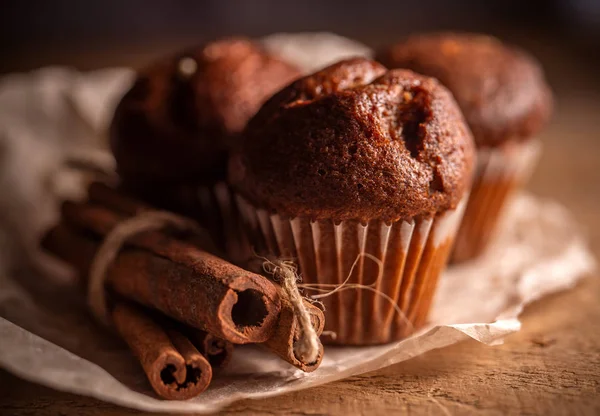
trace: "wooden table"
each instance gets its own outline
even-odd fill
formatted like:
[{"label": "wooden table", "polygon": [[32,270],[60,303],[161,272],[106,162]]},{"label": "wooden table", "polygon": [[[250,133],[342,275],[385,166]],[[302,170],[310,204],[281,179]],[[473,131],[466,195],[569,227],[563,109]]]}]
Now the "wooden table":
[{"label": "wooden table", "polygon": [[[222,414],[390,414],[407,413],[420,415],[455,414],[497,415],[504,414],[600,414],[600,279],[597,275],[589,277],[572,290],[548,297],[528,307],[524,314],[522,331],[507,338],[504,345],[493,347],[467,342],[430,353],[376,372],[358,376],[324,386],[269,399],[238,402],[227,408]],[[600,258],[600,128],[600,96],[583,90],[561,96],[556,117],[544,137],[546,145],[544,155],[530,185],[531,189],[537,194],[558,199],[571,209],[588,235],[595,257]],[[24,381],[0,370],[0,414],[29,415],[129,415],[138,413],[92,399],[59,392]]]}]

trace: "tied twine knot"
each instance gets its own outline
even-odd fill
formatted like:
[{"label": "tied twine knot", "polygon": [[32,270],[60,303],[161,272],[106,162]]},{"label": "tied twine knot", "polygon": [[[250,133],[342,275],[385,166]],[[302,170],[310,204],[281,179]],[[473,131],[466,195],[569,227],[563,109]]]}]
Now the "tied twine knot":
[{"label": "tied twine knot", "polygon": [[309,364],[313,363],[317,360],[319,352],[319,345],[318,336],[312,324],[309,313],[304,304],[303,298],[299,291],[297,284],[298,279],[297,268],[293,262],[278,259],[272,260],[265,259],[263,265],[263,269],[268,273],[272,275],[274,280],[280,283],[285,297],[291,303],[296,321],[300,328],[298,341],[294,345],[294,352],[297,358],[304,363]]}]

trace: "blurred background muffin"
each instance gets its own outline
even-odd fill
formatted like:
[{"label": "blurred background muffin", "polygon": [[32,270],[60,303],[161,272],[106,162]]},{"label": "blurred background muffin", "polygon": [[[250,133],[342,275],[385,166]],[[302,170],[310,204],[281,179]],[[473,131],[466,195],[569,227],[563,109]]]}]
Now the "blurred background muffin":
[{"label": "blurred background muffin", "polygon": [[183,51],[153,64],[139,71],[135,83],[118,105],[111,128],[111,148],[116,159],[118,172],[125,186],[133,188],[156,187],[162,184],[210,184],[224,179],[228,148],[235,145],[236,138],[264,101],[273,93],[300,75],[295,67],[269,54],[254,42],[246,39],[226,39],[208,43],[200,47]]},{"label": "blurred background muffin", "polygon": [[478,151],[474,183],[461,227],[457,237],[453,257],[456,262],[474,258],[485,250],[493,235],[503,209],[514,193],[527,180],[535,165],[541,145],[536,136],[549,120],[552,104],[552,97],[539,64],[524,51],[504,44],[492,37],[478,34],[434,33],[411,36],[387,48],[382,49],[377,55],[378,60],[391,68],[408,68],[420,73],[437,78],[442,83],[453,93],[472,131]]},{"label": "blurred background muffin", "polygon": [[326,329],[337,336],[327,342],[348,345],[378,344],[401,339],[425,323],[439,276],[445,265],[462,212],[471,181],[474,147],[471,135],[457,105],[449,92],[435,80],[406,70],[387,71],[381,64],[361,57],[340,62],[296,81],[272,97],[249,123],[244,133],[240,152],[231,158],[230,182],[236,192],[245,230],[256,252],[266,255],[297,259],[304,285],[318,284],[322,288],[347,287],[325,298]]},{"label": "blurred background muffin", "polygon": [[199,47],[189,49],[158,61],[139,71],[135,83],[122,99],[116,109],[110,132],[110,142],[122,187],[159,207],[187,214],[215,229],[213,234],[219,239],[221,220],[214,193],[214,186],[225,181],[227,157],[230,148],[235,147],[239,134],[260,106],[271,94],[297,77],[299,73],[296,67],[268,53],[259,44],[247,39],[238,38],[213,41]]}]

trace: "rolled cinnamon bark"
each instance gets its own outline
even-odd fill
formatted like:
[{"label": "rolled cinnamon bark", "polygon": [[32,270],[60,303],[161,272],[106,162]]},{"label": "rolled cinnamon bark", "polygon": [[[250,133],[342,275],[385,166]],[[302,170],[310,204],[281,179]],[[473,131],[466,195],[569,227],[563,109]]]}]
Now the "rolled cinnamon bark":
[{"label": "rolled cinnamon bark", "polygon": [[[161,232],[148,231],[134,236],[128,241],[130,249],[124,249],[110,267],[106,282],[117,293],[144,305],[158,310],[174,319],[236,344],[263,342],[269,339],[274,332],[280,310],[280,301],[277,287],[265,277],[246,271],[202,250],[191,244],[179,241]],[[119,215],[99,206],[66,202],[63,206],[63,220],[72,226],[101,237],[109,233],[122,219]],[[56,244],[48,247],[49,242],[46,238],[45,245],[52,251],[66,251]]]},{"label": "rolled cinnamon bark", "polygon": [[[87,276],[91,264],[100,244],[90,235],[86,236],[76,231],[64,224],[59,224],[47,233],[42,243],[45,248],[74,267],[81,276]],[[164,319],[158,323],[165,327],[173,327],[186,336],[198,350],[207,358],[213,369],[224,367],[230,361],[233,350],[233,344],[199,329],[192,328],[175,321],[168,321]],[[130,253],[136,249],[124,249]],[[108,279],[109,280],[113,269],[110,269]]]},{"label": "rolled cinnamon bark", "polygon": [[[319,367],[322,360],[324,351],[323,346],[319,339],[319,352],[317,360],[312,363],[308,363],[304,362],[296,356],[295,349],[295,345],[300,336],[300,329],[291,304],[286,300],[282,300],[282,307],[278,323],[274,334],[269,340],[262,345],[277,355],[284,360],[305,372],[311,372],[315,370]],[[320,336],[323,331],[325,320],[323,312],[317,307],[304,299],[305,306],[310,314],[311,322],[318,336]]]},{"label": "rolled cinnamon bark", "polygon": [[183,331],[195,347],[206,357],[213,368],[213,370],[225,367],[231,360],[233,352],[233,344],[206,332],[201,330],[193,329],[188,327]]},{"label": "rolled cinnamon bark", "polygon": [[138,307],[126,302],[117,301],[112,310],[112,319],[117,330],[140,362],[154,391],[161,397],[171,400],[183,400],[195,397],[205,390],[209,385],[212,379],[212,369],[209,362],[186,337],[176,330],[164,328],[152,319]]}]

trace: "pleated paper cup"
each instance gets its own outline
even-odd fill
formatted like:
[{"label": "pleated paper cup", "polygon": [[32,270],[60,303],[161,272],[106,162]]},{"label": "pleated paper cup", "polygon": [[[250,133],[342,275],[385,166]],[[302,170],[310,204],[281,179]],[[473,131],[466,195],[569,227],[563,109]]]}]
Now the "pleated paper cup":
[{"label": "pleated paper cup", "polygon": [[537,140],[531,140],[523,143],[509,142],[501,147],[490,149],[480,149],[477,153],[477,166],[473,184],[466,210],[456,238],[455,246],[452,255],[452,262],[463,262],[474,258],[483,253],[493,238],[499,220],[507,203],[514,194],[529,178],[535,166],[541,151],[541,142]]},{"label": "pleated paper cup", "polygon": [[[446,265],[455,234],[461,219],[466,198],[456,208],[430,218],[415,218],[409,221],[400,221],[389,224],[376,219],[365,224],[355,221],[343,221],[337,224],[330,220],[311,221],[305,218],[287,218],[255,207],[241,196],[235,195],[236,203],[242,219],[242,227],[255,252],[297,260],[303,286],[319,284],[326,292],[342,285],[338,291],[321,299],[325,307],[325,331],[332,335],[322,340],[329,344],[352,345],[381,344],[401,339],[425,324],[440,274]],[[307,289],[306,295],[318,293]]]}]

